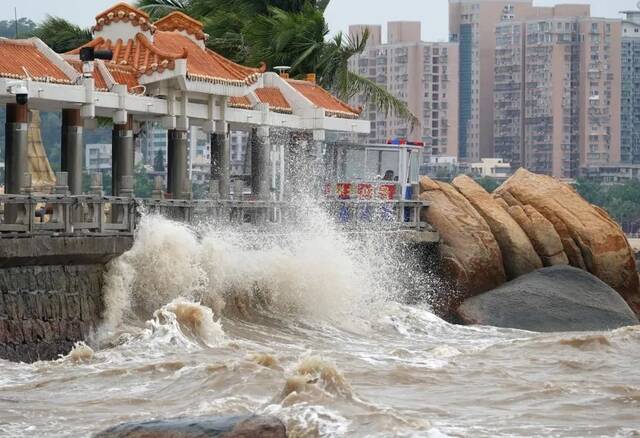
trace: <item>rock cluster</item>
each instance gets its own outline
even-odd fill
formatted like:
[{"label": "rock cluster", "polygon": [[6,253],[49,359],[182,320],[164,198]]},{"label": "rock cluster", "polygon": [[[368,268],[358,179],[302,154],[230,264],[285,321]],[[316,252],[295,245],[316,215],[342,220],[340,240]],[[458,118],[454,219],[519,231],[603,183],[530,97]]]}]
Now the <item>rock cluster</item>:
[{"label": "rock cluster", "polygon": [[436,228],[441,236],[443,271],[452,281],[464,300],[496,288],[504,283],[545,267],[569,265],[591,273],[619,293],[636,314],[640,314],[640,284],[633,253],[621,228],[602,210],[588,203],[570,186],[550,177],[535,174],[521,168],[491,195],[467,176],[458,177],[450,184],[432,180],[426,177],[421,178],[421,199],[429,201],[431,205],[425,212],[425,220]]}]

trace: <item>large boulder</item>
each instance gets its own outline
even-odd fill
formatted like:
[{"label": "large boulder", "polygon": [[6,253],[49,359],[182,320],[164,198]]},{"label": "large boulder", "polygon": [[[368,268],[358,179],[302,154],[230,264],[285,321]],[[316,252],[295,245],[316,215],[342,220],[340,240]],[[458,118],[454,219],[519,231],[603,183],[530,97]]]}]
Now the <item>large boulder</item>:
[{"label": "large boulder", "polygon": [[636,271],[633,253],[621,228],[603,211],[591,205],[585,200],[570,186],[548,176],[534,174],[521,168],[495,192],[511,205],[507,199],[513,198],[517,203],[530,206],[552,223],[562,242],[564,250],[570,262],[574,266],[585,269],[602,280],[621,294],[636,314],[640,314],[640,282]]},{"label": "large boulder", "polygon": [[475,209],[485,220],[489,226],[500,248],[507,278],[511,280],[528,273],[542,268],[543,264],[529,238],[520,226],[498,202],[481,186],[468,176],[459,176],[453,180],[452,184],[472,205]]},{"label": "large boulder", "polygon": [[507,210],[510,215],[520,226],[528,236],[545,267],[560,265],[568,265],[569,261],[567,257],[561,240],[552,223],[550,222],[532,207],[528,205],[524,206],[516,205],[508,206]]},{"label": "large boulder", "polygon": [[96,434],[94,438],[207,438],[211,437],[226,438],[251,438],[255,437],[266,438],[286,438],[287,434],[285,426],[278,418],[267,416],[237,416],[235,417],[207,418],[187,418],[126,423]]},{"label": "large boulder", "polygon": [[443,273],[453,284],[459,294],[458,298],[464,298],[493,289],[506,281],[501,251],[487,223],[466,198],[449,184],[423,177],[420,182],[421,188],[421,199],[431,203],[430,207],[424,210],[424,220],[435,227],[441,236],[441,245],[440,249]]},{"label": "large boulder", "polygon": [[467,324],[476,324],[543,332],[576,331],[594,331],[609,330],[639,324],[638,318],[618,293],[599,279],[585,271],[569,266],[556,266],[539,270],[521,277],[496,289],[466,300],[458,309],[458,317]]}]

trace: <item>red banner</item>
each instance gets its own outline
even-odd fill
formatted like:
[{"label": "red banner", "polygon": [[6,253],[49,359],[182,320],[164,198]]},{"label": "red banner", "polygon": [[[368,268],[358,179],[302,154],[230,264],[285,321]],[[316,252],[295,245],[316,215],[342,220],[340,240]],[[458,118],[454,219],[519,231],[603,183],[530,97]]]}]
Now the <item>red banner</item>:
[{"label": "red banner", "polygon": [[349,183],[338,183],[336,187],[336,194],[339,199],[350,199],[351,195],[351,184]]},{"label": "red banner", "polygon": [[388,200],[392,200],[395,198],[396,194],[396,185],[394,184],[384,184],[379,186],[378,191],[378,195],[379,199]]},{"label": "red banner", "polygon": [[372,184],[358,184],[358,198],[361,199],[365,200],[369,200],[373,199],[374,195],[374,191],[373,186]]}]

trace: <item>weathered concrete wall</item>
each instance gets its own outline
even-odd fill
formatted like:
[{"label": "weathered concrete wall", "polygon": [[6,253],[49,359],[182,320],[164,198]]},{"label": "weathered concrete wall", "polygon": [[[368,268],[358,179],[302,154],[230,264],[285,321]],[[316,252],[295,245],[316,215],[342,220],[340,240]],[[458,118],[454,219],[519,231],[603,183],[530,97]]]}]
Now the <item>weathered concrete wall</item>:
[{"label": "weathered concrete wall", "polygon": [[99,321],[103,311],[102,288],[105,265],[111,260],[129,249],[132,243],[132,237],[44,237],[38,237],[0,240],[0,358],[18,361],[50,360],[69,352],[74,343],[87,337]]}]

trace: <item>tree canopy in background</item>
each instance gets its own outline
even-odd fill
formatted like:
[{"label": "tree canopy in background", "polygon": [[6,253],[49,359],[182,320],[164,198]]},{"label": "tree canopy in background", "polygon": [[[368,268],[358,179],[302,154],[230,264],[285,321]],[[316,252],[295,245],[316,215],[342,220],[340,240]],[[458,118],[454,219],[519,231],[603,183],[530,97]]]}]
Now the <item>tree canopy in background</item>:
[{"label": "tree canopy in background", "polygon": [[35,31],[35,35],[39,38],[55,51],[58,53],[65,53],[81,46],[92,40],[92,36],[91,31],[73,24],[62,18],[48,16],[38,27]]},{"label": "tree canopy in background", "polygon": [[[23,17],[18,19],[17,28],[17,38],[23,38],[33,36],[37,26],[37,24],[31,20]],[[16,20],[0,20],[0,37],[11,38],[16,38]]]},{"label": "tree canopy in background", "polygon": [[640,181],[629,181],[622,184],[606,185],[584,179],[578,179],[575,185],[575,187],[579,194],[584,197],[587,201],[604,209],[628,232],[638,232],[631,229],[637,230],[640,219]]}]

